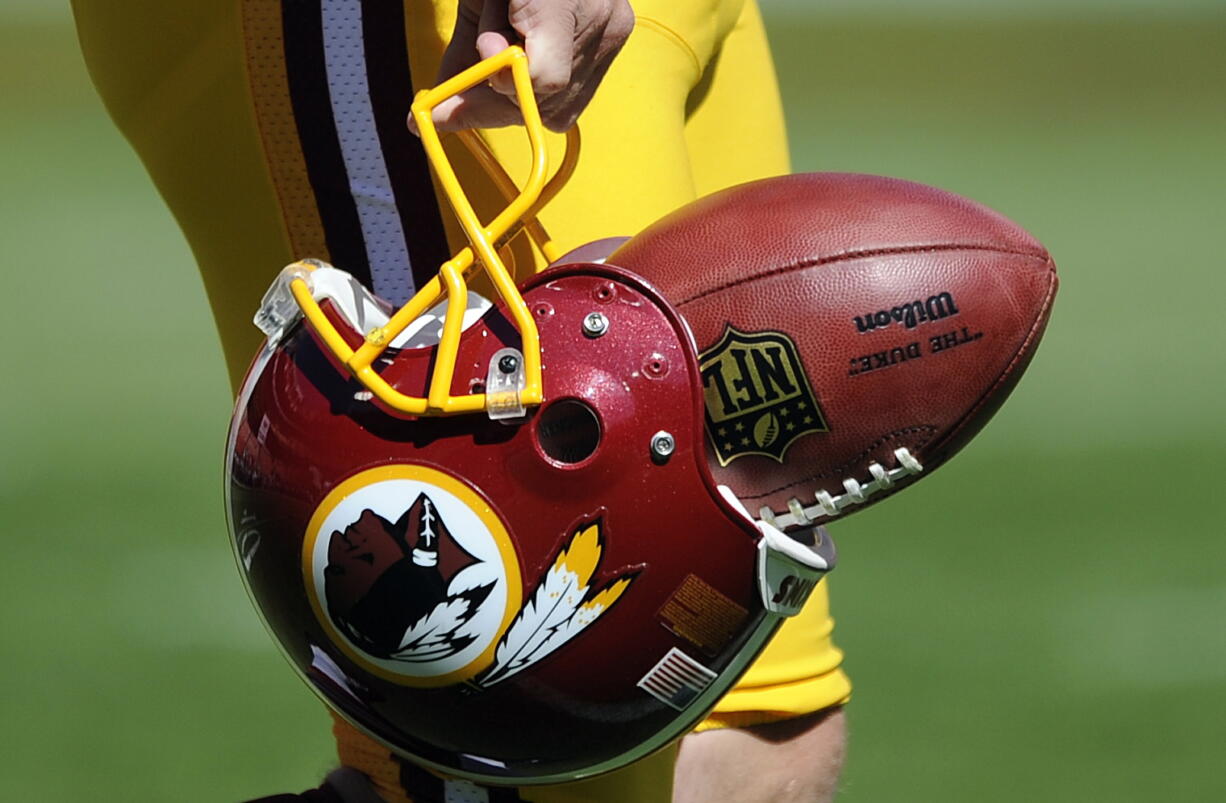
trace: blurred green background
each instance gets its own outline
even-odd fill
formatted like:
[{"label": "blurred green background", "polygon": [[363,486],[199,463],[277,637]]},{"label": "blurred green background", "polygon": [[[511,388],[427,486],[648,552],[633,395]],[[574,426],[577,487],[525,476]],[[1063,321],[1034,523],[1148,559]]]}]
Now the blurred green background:
[{"label": "blurred green background", "polygon": [[[1020,221],[1049,246],[1061,269],[1062,289],[1045,344],[1009,405],[966,452],[923,487],[835,527],[843,563],[833,581],[837,634],[857,685],[843,801],[1226,800],[1221,750],[1226,737],[1226,528],[1215,494],[1223,462],[1226,268],[1226,6],[1220,2],[766,2],[799,170],[858,170],[907,177],[974,197]],[[230,404],[220,355],[190,255],[136,159],[108,121],[86,77],[67,10],[47,3],[0,2],[0,230],[4,243],[0,491],[5,523],[0,751],[6,800],[230,800],[311,786],[334,761],[324,712],[286,668],[257,623],[231,564],[221,507],[221,446]]]}]

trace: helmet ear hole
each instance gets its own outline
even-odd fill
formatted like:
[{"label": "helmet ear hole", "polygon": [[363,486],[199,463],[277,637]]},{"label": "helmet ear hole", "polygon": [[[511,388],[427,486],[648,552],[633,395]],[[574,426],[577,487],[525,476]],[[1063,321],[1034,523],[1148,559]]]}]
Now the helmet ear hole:
[{"label": "helmet ear hole", "polygon": [[553,462],[563,465],[572,465],[580,463],[589,458],[599,447],[602,435],[600,422],[595,412],[589,405],[578,399],[563,399],[546,406],[538,415],[535,431],[537,442],[542,453]]}]

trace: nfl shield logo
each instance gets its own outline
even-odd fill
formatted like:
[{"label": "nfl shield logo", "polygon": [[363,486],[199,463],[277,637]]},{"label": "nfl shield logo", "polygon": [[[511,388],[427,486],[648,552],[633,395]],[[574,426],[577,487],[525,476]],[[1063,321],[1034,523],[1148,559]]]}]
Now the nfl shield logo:
[{"label": "nfl shield logo", "polygon": [[804,434],[828,431],[828,426],[802,367],[795,344],[786,334],[770,331],[747,333],[728,325],[719,341],[698,356],[704,386],[707,432],[722,467],[740,457],[753,454],[770,457],[782,463],[786,449]]}]

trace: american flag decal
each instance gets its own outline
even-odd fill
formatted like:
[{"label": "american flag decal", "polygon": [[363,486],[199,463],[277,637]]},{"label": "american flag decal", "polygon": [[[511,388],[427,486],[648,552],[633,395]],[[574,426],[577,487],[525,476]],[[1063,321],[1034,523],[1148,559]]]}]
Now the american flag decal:
[{"label": "american flag decal", "polygon": [[677,648],[673,648],[636,684],[652,695],[677,710],[683,710],[699,696],[717,677],[716,673],[710,670]]}]

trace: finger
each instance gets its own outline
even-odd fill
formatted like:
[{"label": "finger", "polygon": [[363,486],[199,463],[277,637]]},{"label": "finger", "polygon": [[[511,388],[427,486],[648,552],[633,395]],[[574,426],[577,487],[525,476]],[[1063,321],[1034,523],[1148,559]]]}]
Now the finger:
[{"label": "finger", "polygon": [[591,101],[611,62],[611,58],[596,67],[586,79],[575,83],[571,91],[564,92],[554,96],[539,106],[542,123],[546,128],[554,132],[563,133],[573,126],[582,112]]},{"label": "finger", "polygon": [[510,24],[524,39],[534,89],[539,96],[549,96],[564,90],[570,83],[575,46],[576,17],[569,4],[544,4],[530,0],[512,0],[508,17]]},{"label": "finger", "polygon": [[607,20],[593,20],[585,27],[576,31],[576,54],[572,67],[571,82],[566,90],[544,100],[541,105],[542,122],[552,131],[562,132],[570,128],[590,102],[617,55],[633,31],[635,20],[633,11],[625,0],[615,0],[610,7],[610,15]]},{"label": "finger", "polygon": [[[465,5],[460,4],[452,38],[442,57],[436,80],[436,85],[467,68],[477,62],[477,53],[475,45],[477,22],[476,16],[466,12]],[[420,131],[417,123],[410,112],[407,118],[407,127],[413,135],[420,137]],[[438,120],[437,107],[431,116]]]},{"label": "finger", "polygon": [[616,55],[624,45],[633,31],[636,19],[632,6],[625,0],[614,0],[609,18],[602,34],[606,50],[611,58]]},{"label": "finger", "polygon": [[[441,58],[436,83],[440,83],[473,65],[481,58],[477,44],[481,22],[487,6],[499,6],[498,0],[485,3],[481,0],[462,0],[457,6],[457,14],[452,37]],[[477,126],[481,120],[490,120],[489,127],[507,125],[514,122],[500,122],[506,115],[497,111],[489,101],[479,95],[464,102],[461,95],[444,101],[432,111],[432,118],[440,131],[447,131],[467,127],[463,121],[472,118]],[[408,130],[416,136],[421,136],[416,120],[410,114],[407,121]]]},{"label": "finger", "polygon": [[514,36],[514,31],[508,19],[508,3],[504,0],[486,0],[482,6],[478,27],[478,33],[491,32],[502,32],[510,36]]},{"label": "finger", "polygon": [[[519,40],[513,31],[483,31],[477,37],[477,51],[482,60],[498,54]],[[488,83],[496,91],[504,95],[513,96],[515,92],[514,83],[509,70],[504,69],[490,77]]]},{"label": "finger", "polygon": [[462,2],[458,4],[457,15],[452,37],[441,59],[436,83],[440,83],[474,64],[479,59],[476,44],[481,8],[475,8],[471,2]]},{"label": "finger", "polygon": [[[487,59],[504,50],[512,44],[518,42],[519,38],[508,20],[508,9],[506,0],[485,0],[477,30],[476,47],[480,59]],[[504,71],[491,76],[489,83],[495,90],[504,94],[514,93],[513,83],[508,73]]]},{"label": "finger", "polygon": [[487,86],[479,86],[471,89],[461,95],[447,99],[434,108],[432,118],[440,131],[450,131],[473,128],[493,128],[509,126],[522,122],[522,116],[519,109],[510,99]]}]

